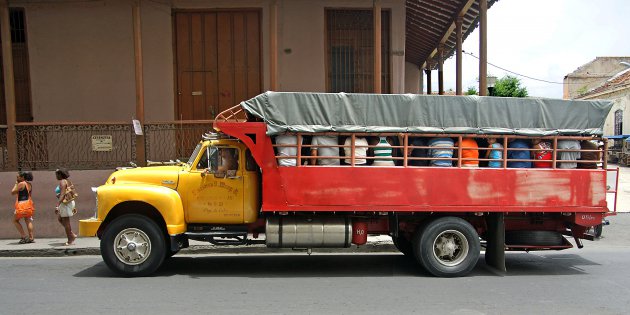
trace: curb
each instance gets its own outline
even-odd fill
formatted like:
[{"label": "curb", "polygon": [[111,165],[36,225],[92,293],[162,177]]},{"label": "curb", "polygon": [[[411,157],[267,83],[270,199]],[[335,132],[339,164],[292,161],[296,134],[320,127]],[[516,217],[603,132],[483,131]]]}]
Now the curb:
[{"label": "curb", "polygon": [[[297,253],[305,253],[307,249],[268,248],[263,245],[237,246],[194,245],[188,248],[182,249],[177,255],[223,254],[261,254],[282,253],[286,254]],[[93,255],[100,256],[100,248],[49,248],[47,249],[42,249],[0,250],[0,257],[56,257],[79,256]],[[362,246],[353,246],[349,248],[313,248],[312,253],[366,253],[389,252],[399,252],[392,243],[369,243]]]}]

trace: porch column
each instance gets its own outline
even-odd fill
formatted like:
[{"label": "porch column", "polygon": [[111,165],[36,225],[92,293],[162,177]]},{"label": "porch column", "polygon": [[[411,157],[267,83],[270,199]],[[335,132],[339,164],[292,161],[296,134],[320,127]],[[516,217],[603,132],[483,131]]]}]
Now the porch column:
[{"label": "porch column", "polygon": [[278,20],[278,5],[277,0],[273,0],[271,4],[270,13],[270,64],[270,91],[278,91],[278,43],[277,45],[278,39]]},{"label": "porch column", "polygon": [[443,66],[443,55],[444,47],[441,43],[438,48],[438,94],[443,96],[444,92],[444,87]]},{"label": "porch column", "polygon": [[456,95],[463,95],[462,86],[462,27],[463,17],[459,16],[456,21]]},{"label": "porch column", "polygon": [[12,169],[17,168],[17,149],[15,124],[16,120],[15,101],[14,71],[13,66],[12,45],[10,31],[8,0],[0,0],[0,24],[2,43],[2,51],[3,71],[4,81],[5,103],[7,126],[7,168]]},{"label": "porch column", "polygon": [[[135,71],[136,105],[136,119],[140,121],[141,125],[144,127],[145,120],[144,113],[144,96],[143,73],[141,34],[141,22],[140,1],[135,0],[132,9],[133,21],[134,43]],[[146,166],[145,139],[144,133],[143,135],[136,135],[136,162],[138,166]]]},{"label": "porch column", "polygon": [[381,4],[380,0],[374,0],[373,3],[374,44],[374,93],[382,93],[381,86],[381,35]]},{"label": "porch column", "polygon": [[479,0],[479,26],[480,34],[479,47],[480,51],[479,66],[479,92],[478,90],[480,96],[487,96],[487,30],[487,0]]},{"label": "porch column", "polygon": [[429,64],[427,62],[427,67],[425,70],[425,72],[427,76],[427,95],[431,95],[432,94],[432,90],[431,83],[432,85],[431,78],[431,69]]},{"label": "porch column", "polygon": [[420,68],[418,69],[420,73],[419,78],[419,94],[424,94],[423,87],[424,79],[424,75],[423,70],[424,69]]}]

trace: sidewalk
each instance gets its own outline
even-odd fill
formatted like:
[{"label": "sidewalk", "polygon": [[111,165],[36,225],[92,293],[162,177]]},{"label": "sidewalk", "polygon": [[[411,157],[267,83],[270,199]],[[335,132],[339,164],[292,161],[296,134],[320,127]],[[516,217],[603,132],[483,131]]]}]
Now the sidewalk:
[{"label": "sidewalk", "polygon": [[[77,238],[74,245],[68,246],[64,246],[66,238],[48,238],[36,239],[35,243],[25,244],[18,244],[19,239],[8,239],[0,240],[0,257],[56,257],[86,255],[100,255],[100,240],[95,237]],[[190,247],[181,250],[177,255],[204,254],[232,254],[271,253],[293,253],[303,251],[299,250],[268,248],[263,245],[235,246],[216,246],[206,242],[194,241],[190,240]],[[370,236],[366,245],[360,246],[353,245],[349,248],[314,248],[313,253],[360,252],[397,252],[389,236]]]}]

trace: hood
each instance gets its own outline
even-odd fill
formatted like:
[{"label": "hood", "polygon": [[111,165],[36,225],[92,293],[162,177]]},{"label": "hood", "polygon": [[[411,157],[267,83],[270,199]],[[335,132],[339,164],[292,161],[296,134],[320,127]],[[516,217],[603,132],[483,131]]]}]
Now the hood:
[{"label": "hood", "polygon": [[167,187],[172,189],[176,189],[178,182],[178,175],[182,168],[182,166],[154,166],[150,167],[143,167],[119,170],[111,174],[106,183],[106,185],[113,185],[138,184],[162,186]]}]

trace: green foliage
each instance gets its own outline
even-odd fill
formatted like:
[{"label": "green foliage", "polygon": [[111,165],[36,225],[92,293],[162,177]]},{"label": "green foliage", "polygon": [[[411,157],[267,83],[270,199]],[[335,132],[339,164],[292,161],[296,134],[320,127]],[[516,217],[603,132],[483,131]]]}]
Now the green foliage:
[{"label": "green foliage", "polygon": [[492,94],[493,96],[504,97],[527,97],[528,95],[527,89],[521,85],[520,79],[509,75],[504,76],[504,77],[497,80]]},{"label": "green foliage", "polygon": [[477,95],[478,93],[476,87],[472,86],[469,86],[467,90],[464,94],[467,95]]},{"label": "green foliage", "polygon": [[580,87],[577,91],[578,95],[580,95],[586,93],[588,90],[587,86],[584,86]]}]

